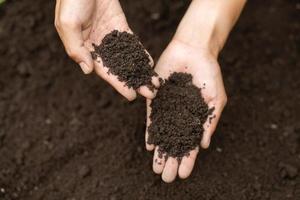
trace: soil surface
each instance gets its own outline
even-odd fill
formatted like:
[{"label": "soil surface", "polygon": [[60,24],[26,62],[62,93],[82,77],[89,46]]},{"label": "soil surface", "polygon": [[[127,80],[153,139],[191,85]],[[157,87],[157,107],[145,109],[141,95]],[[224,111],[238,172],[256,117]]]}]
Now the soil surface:
[{"label": "soil surface", "polygon": [[168,157],[169,156],[177,158],[180,160],[183,156],[188,156],[190,151],[198,147],[204,130],[203,125],[208,119],[209,115],[211,115],[213,110],[208,107],[201,95],[201,89],[194,86],[192,82],[193,78],[191,74],[181,73],[172,73],[170,76],[159,89],[155,98],[150,105],[152,111],[150,115],[151,123],[148,128],[149,135],[147,143],[159,146],[159,152],[161,156],[164,154]]},{"label": "soil surface", "polygon": [[[161,181],[161,177],[152,172],[152,153],[146,152],[144,145],[145,115],[145,103],[143,98],[133,102],[128,102],[100,78],[95,75],[85,76],[77,65],[68,58],[54,28],[54,1],[36,0],[12,0],[0,6],[0,181],[0,200],[99,200],[106,199],[196,200],[298,200],[300,196],[300,80],[299,45],[300,39],[299,0],[249,1],[239,21],[220,56],[220,63],[229,100],[225,109],[209,150],[201,150],[198,156],[196,166],[190,178],[186,180],[177,180],[171,184],[166,184]],[[189,1],[153,0],[128,0],[121,2],[131,27],[140,37],[142,42],[156,61],[170,40]]]},{"label": "soil surface", "polygon": [[141,86],[147,86],[153,89],[155,88],[152,82],[152,77],[157,75],[154,71],[151,65],[150,58],[142,44],[140,43],[139,38],[135,35],[125,32],[120,32],[115,30],[105,36],[102,41],[98,46],[94,44],[95,51],[92,52],[93,59],[97,59],[97,57],[101,57],[104,66],[109,68],[108,73],[113,73],[111,74],[117,75],[119,81],[124,82],[126,86],[130,88],[137,89]]}]

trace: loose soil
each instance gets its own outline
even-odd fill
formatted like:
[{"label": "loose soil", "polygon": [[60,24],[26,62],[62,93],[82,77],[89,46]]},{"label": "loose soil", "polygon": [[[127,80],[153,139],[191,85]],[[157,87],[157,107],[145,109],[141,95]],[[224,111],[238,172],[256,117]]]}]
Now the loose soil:
[{"label": "loose soil", "polygon": [[115,30],[105,36],[99,46],[93,44],[95,50],[92,52],[92,56],[95,60],[99,57],[101,57],[104,66],[109,68],[108,73],[113,73],[111,74],[117,75],[119,81],[124,82],[126,86],[130,88],[137,89],[141,86],[145,85],[154,90],[154,86],[152,83],[152,77],[157,75],[154,71],[151,65],[149,56],[137,36],[126,32],[120,32]]},{"label": "loose soil", "polygon": [[203,125],[212,113],[213,109],[210,109],[201,95],[201,89],[193,85],[192,80],[193,78],[191,74],[181,73],[172,73],[170,76],[159,89],[155,98],[150,105],[152,111],[150,116],[151,122],[148,129],[149,137],[147,143],[155,145],[159,147],[159,154],[174,157],[180,159],[184,156],[188,156],[190,151],[198,147],[204,130]]},{"label": "loose soil", "polygon": [[[35,0],[7,1],[0,9],[0,200],[104,200],[108,199],[137,200],[197,200],[298,200],[300,196],[300,105],[300,82],[299,43],[300,21],[299,2],[295,0],[284,1],[280,0],[267,1],[255,0],[249,1],[237,25],[231,35],[219,59],[229,100],[214,136],[209,150],[200,150],[192,176],[186,180],[177,180],[171,184],[166,184],[161,181],[161,177],[152,172],[152,154],[146,151],[144,145],[145,117],[145,103],[143,98],[129,103],[116,93],[111,86],[95,75],[85,76],[77,65],[68,58],[53,26],[55,1]],[[174,1],[128,0],[121,2],[131,27],[141,38],[142,42],[156,61],[170,40],[189,2],[182,0]]]}]

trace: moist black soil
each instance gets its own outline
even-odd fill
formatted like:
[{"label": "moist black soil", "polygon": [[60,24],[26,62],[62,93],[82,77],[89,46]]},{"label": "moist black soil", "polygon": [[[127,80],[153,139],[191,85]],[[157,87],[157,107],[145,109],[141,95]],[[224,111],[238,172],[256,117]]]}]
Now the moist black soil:
[{"label": "moist black soil", "polygon": [[145,49],[136,35],[125,32],[120,32],[115,30],[105,36],[99,46],[93,44],[95,50],[92,53],[93,59],[97,59],[98,56],[100,56],[103,62],[104,66],[109,68],[108,73],[113,73],[111,74],[117,75],[119,81],[124,82],[126,86],[130,88],[137,89],[141,86],[145,85],[152,89],[154,89],[152,82],[152,77],[157,75],[154,71],[150,63],[149,55],[147,54]]},{"label": "moist black soil", "polygon": [[203,125],[206,121],[213,110],[209,108],[201,95],[201,89],[192,84],[192,80],[193,78],[191,74],[183,73],[172,73],[170,76],[159,89],[155,99],[152,101],[150,106],[152,110],[150,117],[151,123],[148,129],[149,137],[147,143],[159,146],[159,152],[162,154],[180,159],[184,156],[188,156],[189,152],[199,146],[202,135],[204,130]]},{"label": "moist black soil", "polygon": [[[161,177],[152,173],[152,161],[153,155],[145,150],[144,138],[145,126],[145,106],[144,97],[129,103],[108,84],[96,75],[84,76],[78,65],[68,58],[53,25],[55,1],[35,0],[7,1],[0,9],[0,200],[113,200],[196,200],[298,200],[300,196],[300,105],[300,80],[299,45],[300,40],[299,4],[297,0],[284,1],[280,0],[267,1],[255,0],[248,1],[242,16],[232,33],[219,59],[229,101],[223,113],[208,150],[200,150],[192,175],[186,180],[177,179],[173,184],[166,184],[161,181]],[[170,40],[189,2],[185,0],[127,0],[121,2],[131,28],[139,35],[144,46],[156,61]]]}]

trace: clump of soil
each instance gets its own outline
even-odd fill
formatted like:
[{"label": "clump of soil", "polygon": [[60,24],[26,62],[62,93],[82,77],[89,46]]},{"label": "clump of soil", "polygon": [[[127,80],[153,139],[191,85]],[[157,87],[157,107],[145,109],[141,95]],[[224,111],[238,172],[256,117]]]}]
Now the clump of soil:
[{"label": "clump of soil", "polygon": [[109,68],[108,72],[117,75],[118,79],[130,88],[137,89],[141,86],[146,85],[151,89],[155,88],[154,87],[151,81],[153,76],[158,76],[151,67],[149,55],[147,54],[145,49],[139,40],[138,36],[131,34],[127,32],[120,32],[115,30],[105,36],[102,41],[100,45],[93,44],[95,51],[92,52],[93,59],[98,59],[96,58],[101,57],[104,66]]},{"label": "clump of soil", "polygon": [[156,98],[152,101],[151,105],[152,111],[150,117],[151,123],[148,129],[149,136],[147,142],[150,144],[158,145],[160,154],[167,153],[165,155],[180,158],[189,154],[189,152],[198,146],[204,130],[203,125],[207,121],[208,116],[212,114],[213,110],[208,107],[201,95],[201,89],[192,84],[192,75],[185,73],[173,73],[165,82],[158,91]]}]

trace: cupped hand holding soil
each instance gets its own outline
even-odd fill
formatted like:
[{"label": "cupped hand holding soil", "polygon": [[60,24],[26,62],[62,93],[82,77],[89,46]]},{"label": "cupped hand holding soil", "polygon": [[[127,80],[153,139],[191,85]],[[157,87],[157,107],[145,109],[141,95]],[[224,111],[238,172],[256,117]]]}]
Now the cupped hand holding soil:
[{"label": "cupped hand holding soil", "polygon": [[105,68],[108,68],[108,74],[111,74],[117,77],[119,81],[124,83],[124,85],[128,87],[138,91],[146,97],[149,98],[153,98],[155,90],[159,85],[159,80],[157,75],[153,69],[153,62],[149,54],[145,49],[137,36],[131,33],[115,30],[105,36],[99,45],[93,44],[95,50],[91,52],[92,58],[98,62],[101,62]]},{"label": "cupped hand holding soil", "polygon": [[[55,17],[55,25],[69,56],[80,65],[85,74],[91,73],[94,70],[101,77],[110,84],[121,94],[129,100],[135,99],[137,95],[136,92],[148,98],[153,98],[155,93],[154,89],[158,84],[158,78],[154,78],[154,73],[151,69],[153,65],[153,61],[149,54],[140,43],[135,45],[136,50],[144,52],[132,55],[128,55],[133,52],[133,49],[125,55],[121,55],[117,56],[115,51],[111,49],[105,52],[112,54],[112,58],[116,60],[117,57],[126,59],[123,67],[134,60],[142,59],[142,64],[145,64],[140,71],[134,70],[128,71],[121,76],[116,71],[120,72],[123,69],[119,70],[109,68],[108,64],[113,62],[108,62],[108,54],[105,54],[105,60],[102,60],[100,56],[93,60],[91,53],[95,51],[93,44],[97,46],[101,44],[105,37],[116,30],[120,33],[133,34],[129,27],[122,9],[118,0],[101,0],[103,1],[92,0],[88,3],[84,0],[73,1],[71,0],[58,0],[56,4]],[[136,74],[140,74],[138,82],[133,83],[133,76],[137,81]],[[139,68],[141,65],[141,61],[137,62]],[[131,69],[133,65],[127,67]],[[129,47],[124,45],[120,47]],[[136,36],[132,37],[137,40]],[[108,37],[104,42],[107,42]],[[102,52],[104,56],[105,51]],[[131,58],[130,62],[127,61]]]},{"label": "cupped hand holding soil", "polygon": [[[153,161],[153,169],[155,173],[162,174],[162,179],[166,182],[172,182],[178,174],[180,178],[186,178],[191,174],[199,149],[199,144],[203,148],[208,148],[211,137],[216,127],[222,111],[226,103],[226,96],[219,65],[215,57],[208,53],[187,45],[179,41],[173,40],[164,52],[159,60],[155,69],[159,76],[165,80],[158,92],[154,100],[147,100],[147,120],[146,143],[146,148],[150,151],[155,149]],[[198,102],[194,100],[198,98]],[[153,113],[150,112],[153,108]],[[181,118],[183,123],[179,119]]]}]

